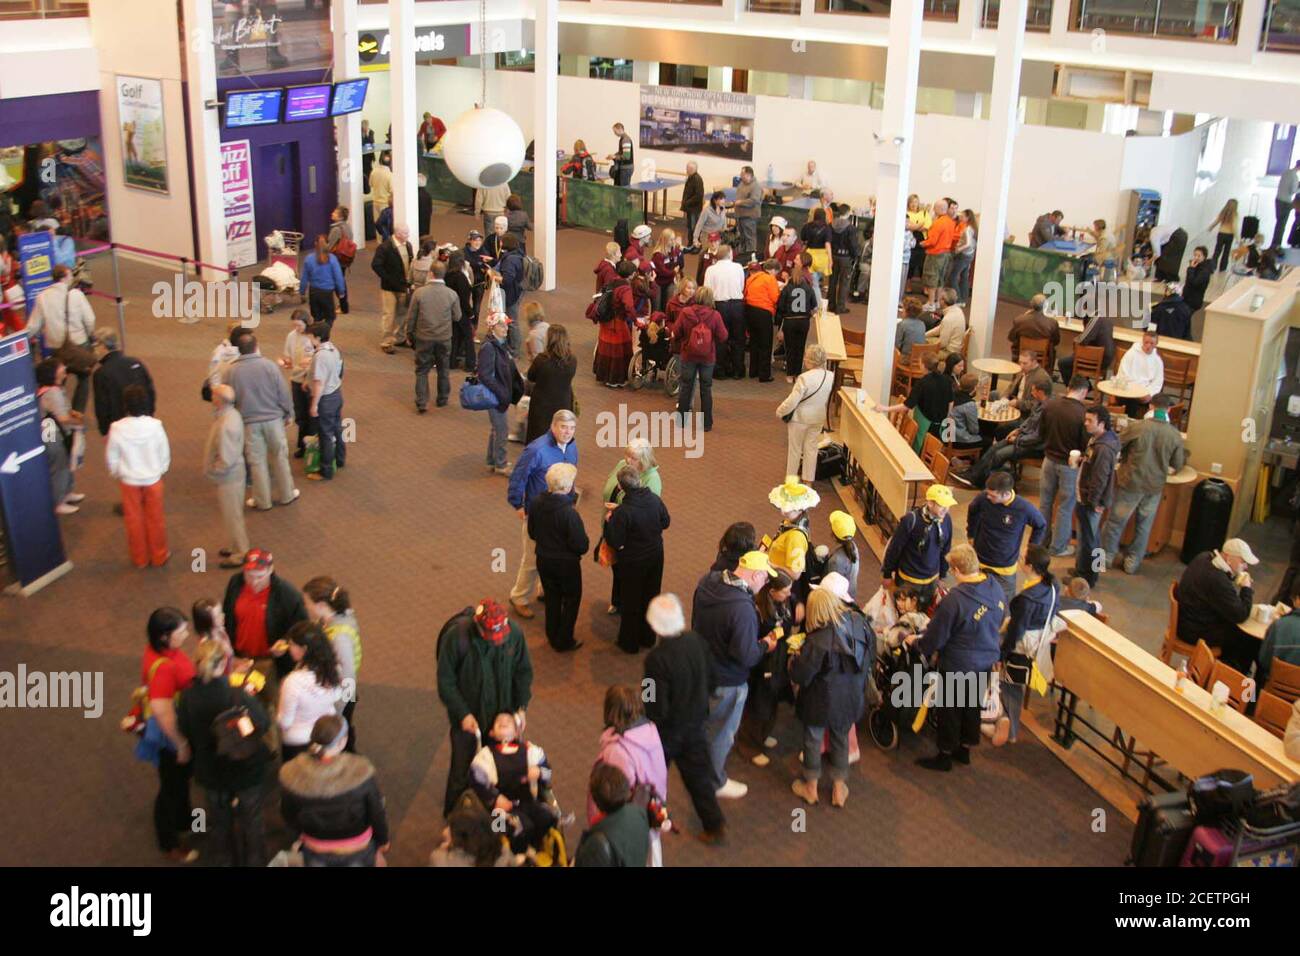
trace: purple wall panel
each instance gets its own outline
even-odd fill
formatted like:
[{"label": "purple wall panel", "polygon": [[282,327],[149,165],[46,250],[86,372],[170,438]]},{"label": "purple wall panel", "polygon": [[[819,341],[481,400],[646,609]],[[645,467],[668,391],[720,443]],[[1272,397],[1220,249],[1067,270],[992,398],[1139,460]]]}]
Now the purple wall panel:
[{"label": "purple wall panel", "polygon": [[61,139],[73,139],[101,135],[98,91],[83,91],[71,93],[9,99],[0,99],[0,147],[27,145]]}]

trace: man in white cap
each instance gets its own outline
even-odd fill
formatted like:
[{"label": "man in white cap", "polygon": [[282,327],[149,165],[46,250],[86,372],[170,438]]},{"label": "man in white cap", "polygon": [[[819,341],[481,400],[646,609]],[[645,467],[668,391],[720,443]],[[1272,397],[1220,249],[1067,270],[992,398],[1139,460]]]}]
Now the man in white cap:
[{"label": "man in white cap", "polygon": [[935,484],[927,490],[925,503],[910,510],[900,519],[886,549],[882,565],[882,585],[887,588],[895,586],[910,586],[919,592],[919,608],[926,609],[932,604],[939,581],[948,574],[947,557],[952,544],[953,527],[949,509],[957,504],[950,487]]},{"label": "man in white cap", "polygon": [[1221,549],[1201,553],[1189,562],[1177,585],[1176,596],[1179,603],[1178,638],[1191,645],[1203,638],[1211,648],[1220,648],[1222,661],[1245,674],[1258,655],[1258,642],[1238,627],[1250,617],[1253,606],[1253,581],[1246,567],[1258,564],[1258,559],[1245,541],[1234,537],[1225,542]]}]

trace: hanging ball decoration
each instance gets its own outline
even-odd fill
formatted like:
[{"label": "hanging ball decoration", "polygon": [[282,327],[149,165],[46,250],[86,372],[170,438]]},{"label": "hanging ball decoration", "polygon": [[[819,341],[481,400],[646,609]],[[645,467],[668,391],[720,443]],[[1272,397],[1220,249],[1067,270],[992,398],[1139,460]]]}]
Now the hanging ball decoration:
[{"label": "hanging ball decoration", "polygon": [[520,126],[507,114],[494,108],[476,108],[466,112],[453,121],[447,130],[443,142],[443,158],[452,174],[462,183],[473,188],[495,187],[510,182],[518,172],[524,160],[525,142]]}]

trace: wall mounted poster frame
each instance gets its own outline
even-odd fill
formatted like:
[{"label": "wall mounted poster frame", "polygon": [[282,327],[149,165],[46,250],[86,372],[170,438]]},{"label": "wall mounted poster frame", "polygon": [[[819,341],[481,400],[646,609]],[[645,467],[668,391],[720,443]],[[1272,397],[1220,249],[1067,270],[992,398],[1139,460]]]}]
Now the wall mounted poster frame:
[{"label": "wall mounted poster frame", "polygon": [[118,75],[115,79],[117,95],[118,121],[121,138],[124,184],[130,187],[163,194],[169,194],[162,84],[161,80]]}]

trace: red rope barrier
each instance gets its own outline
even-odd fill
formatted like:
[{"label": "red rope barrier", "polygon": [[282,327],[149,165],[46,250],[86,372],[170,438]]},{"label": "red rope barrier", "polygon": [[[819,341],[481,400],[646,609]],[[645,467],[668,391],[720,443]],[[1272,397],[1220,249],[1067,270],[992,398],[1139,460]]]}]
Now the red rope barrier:
[{"label": "red rope barrier", "polygon": [[192,263],[200,267],[211,269],[232,274],[235,270],[229,266],[220,266],[191,259],[187,257],[140,248],[119,243],[111,243],[113,248],[150,256],[152,257],[177,261],[183,264]]}]

